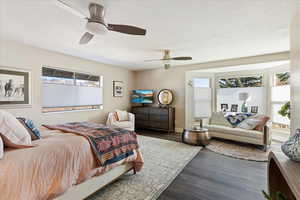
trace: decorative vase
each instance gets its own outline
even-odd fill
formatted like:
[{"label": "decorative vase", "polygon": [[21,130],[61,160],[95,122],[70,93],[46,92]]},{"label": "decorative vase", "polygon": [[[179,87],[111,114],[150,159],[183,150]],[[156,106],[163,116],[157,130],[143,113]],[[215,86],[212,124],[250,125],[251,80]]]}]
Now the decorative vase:
[{"label": "decorative vase", "polygon": [[300,129],[297,129],[295,134],[289,138],[286,142],[282,144],[281,148],[284,153],[292,160],[298,162],[300,162]]}]

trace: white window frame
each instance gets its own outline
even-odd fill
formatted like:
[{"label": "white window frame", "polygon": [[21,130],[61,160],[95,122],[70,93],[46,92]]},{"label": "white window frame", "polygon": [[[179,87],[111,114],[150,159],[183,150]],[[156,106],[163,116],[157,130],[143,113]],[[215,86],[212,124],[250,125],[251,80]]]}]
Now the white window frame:
[{"label": "white window frame", "polygon": [[[271,118],[272,122],[280,125],[285,125],[287,124],[278,123],[280,122],[275,122],[273,118],[274,111],[273,109],[273,105],[280,104],[278,105],[283,105],[288,102],[284,101],[273,101],[272,98],[273,94],[272,96],[272,88],[276,86],[275,84],[276,84],[275,78],[276,74],[280,73],[289,72],[291,71],[288,69],[280,69],[278,70],[277,70],[270,72],[270,104]],[[287,125],[290,126],[290,124]]]}]

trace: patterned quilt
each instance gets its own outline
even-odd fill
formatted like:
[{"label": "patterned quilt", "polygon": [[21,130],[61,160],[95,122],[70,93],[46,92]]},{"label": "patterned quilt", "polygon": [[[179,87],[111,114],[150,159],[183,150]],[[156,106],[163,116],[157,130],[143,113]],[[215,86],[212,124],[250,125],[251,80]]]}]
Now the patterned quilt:
[{"label": "patterned quilt", "polygon": [[137,137],[135,132],[115,127],[114,128],[105,126],[101,124],[94,123],[88,122],[75,122],[58,125],[42,125],[49,129],[55,130],[59,130],[65,132],[77,134],[83,136],[87,138],[92,148],[96,158],[99,166],[106,166],[112,164],[121,160],[128,157],[134,153],[133,151],[139,148],[137,140]]}]

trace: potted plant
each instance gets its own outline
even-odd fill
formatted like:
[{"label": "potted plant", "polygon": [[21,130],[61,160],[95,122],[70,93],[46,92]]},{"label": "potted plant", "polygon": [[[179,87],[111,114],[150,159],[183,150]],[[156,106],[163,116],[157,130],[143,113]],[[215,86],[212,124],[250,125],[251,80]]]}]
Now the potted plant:
[{"label": "potted plant", "polygon": [[285,195],[280,192],[276,192],[276,199],[272,199],[270,195],[269,195],[264,191],[262,191],[264,196],[266,200],[288,200]]},{"label": "potted plant", "polygon": [[282,106],[278,113],[282,116],[284,117],[288,117],[290,120],[290,101],[288,102]]}]

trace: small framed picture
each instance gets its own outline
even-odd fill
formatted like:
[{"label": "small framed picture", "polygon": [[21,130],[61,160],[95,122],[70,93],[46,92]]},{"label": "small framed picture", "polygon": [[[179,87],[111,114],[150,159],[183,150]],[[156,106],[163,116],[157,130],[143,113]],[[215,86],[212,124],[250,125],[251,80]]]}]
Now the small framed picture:
[{"label": "small framed picture", "polygon": [[229,108],[228,104],[221,104],[221,111],[223,112],[227,112],[228,108]]},{"label": "small framed picture", "polygon": [[123,97],[124,88],[123,87],[124,84],[123,81],[113,81],[113,96],[116,97]]},{"label": "small framed picture", "polygon": [[238,105],[236,104],[232,104],[231,107],[231,112],[238,112]]},{"label": "small framed picture", "polygon": [[0,68],[0,106],[21,105],[29,105],[30,103],[30,94],[29,86],[30,88],[29,77],[29,72],[11,70],[3,68]]},{"label": "small framed picture", "polygon": [[251,113],[257,114],[258,112],[258,106],[251,106]]}]

